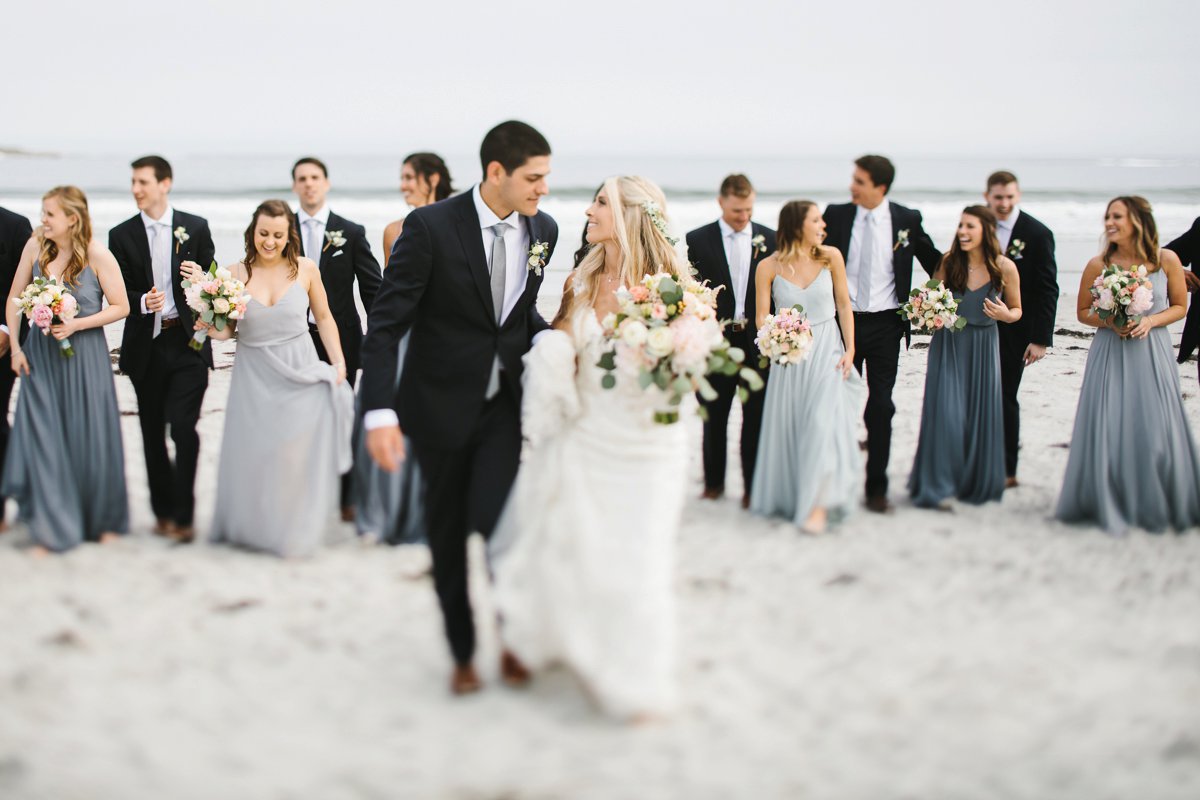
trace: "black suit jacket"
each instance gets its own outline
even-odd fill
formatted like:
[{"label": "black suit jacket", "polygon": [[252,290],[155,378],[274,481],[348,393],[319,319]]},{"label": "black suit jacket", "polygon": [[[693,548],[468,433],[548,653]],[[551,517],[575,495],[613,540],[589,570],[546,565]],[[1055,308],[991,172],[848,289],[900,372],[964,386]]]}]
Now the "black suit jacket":
[{"label": "black suit jacket", "polygon": [[[730,266],[725,252],[722,232],[719,223],[715,221],[689,232],[686,236],[688,258],[696,269],[701,280],[708,281],[710,285],[725,287],[717,294],[717,313],[720,320],[733,320],[735,313],[735,298],[733,293]],[[763,236],[765,250],[752,248],[744,313],[752,328],[756,319],[755,276],[759,262],[776,250],[776,232],[768,227],[752,222],[752,237]]]},{"label": "black suit jacket", "polygon": [[0,287],[6,299],[11,289],[17,267],[24,248],[32,234],[32,225],[26,217],[0,207]]},{"label": "black suit jacket", "polygon": [[[1166,245],[1164,249],[1168,249],[1176,253],[1185,268],[1189,266],[1194,273],[1200,265],[1200,218],[1197,218],[1188,231]],[[1193,300],[1189,308],[1179,347],[1178,358],[1179,363],[1186,361],[1200,344],[1200,304]]]},{"label": "black suit jacket", "polygon": [[[1019,273],[1022,316],[1016,323],[999,325],[1000,335],[1023,346],[1032,343],[1052,347],[1059,294],[1054,238],[1051,231],[1040,221],[1021,210],[1015,223],[1006,255],[1013,259]],[[1018,240],[1025,245],[1018,253],[1014,245]]]},{"label": "black suit jacket", "polygon": [[[346,243],[339,247],[323,243],[318,262],[331,313],[336,323],[348,373],[353,374],[360,367],[360,354],[363,337],[361,319],[354,301],[353,285],[356,278],[364,307],[369,315],[382,281],[380,266],[372,253],[363,227],[330,211],[325,233],[340,232]],[[300,234],[303,242],[304,232],[301,227]]]},{"label": "black suit jacket", "polygon": [[[130,305],[129,315],[125,322],[118,368],[134,381],[140,380],[148,367],[153,339],[154,313],[142,314],[141,299],[154,285],[149,241],[142,218],[140,213],[110,229],[109,248],[120,266]],[[174,302],[184,329],[190,331],[194,321],[193,313],[186,302],[181,284],[180,263],[191,260],[207,270],[215,257],[215,248],[207,221],[200,217],[173,209],[171,233],[183,226],[189,238],[181,244],[172,236],[171,250]],[[199,355],[210,369],[213,365],[210,339],[206,341]]]},{"label": "black suit jacket", "polygon": [[[407,436],[446,449],[463,447],[481,410],[494,359],[498,353],[503,367],[502,378],[518,399],[521,395],[522,356],[528,351],[535,334],[550,327],[537,311],[535,302],[543,277],[528,270],[525,290],[503,324],[495,321],[486,256],[472,191],[410,212],[384,272],[383,283],[369,314],[368,329],[362,348],[363,373],[361,390],[364,410],[395,408]],[[557,223],[541,211],[535,217],[522,217],[532,242],[548,242],[552,252],[558,237]],[[410,336],[400,386],[395,390],[398,344],[406,332]]]},{"label": "black suit jacket", "polygon": [[[941,259],[942,255],[923,228],[921,213],[888,200],[892,228],[893,260],[896,300],[899,306],[907,302],[909,293],[912,287],[913,261],[914,255],[927,274],[933,275]],[[849,249],[857,208],[853,203],[828,205],[824,213],[824,219],[827,225],[825,244],[837,248],[847,263]],[[908,230],[907,245],[900,246],[900,231]]]}]

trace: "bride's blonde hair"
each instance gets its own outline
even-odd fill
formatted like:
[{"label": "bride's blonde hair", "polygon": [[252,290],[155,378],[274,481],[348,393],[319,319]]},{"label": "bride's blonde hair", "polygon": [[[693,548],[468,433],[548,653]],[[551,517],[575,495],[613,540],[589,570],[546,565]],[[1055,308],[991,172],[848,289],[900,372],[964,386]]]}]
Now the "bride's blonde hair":
[{"label": "bride's blonde hair", "polygon": [[[640,176],[617,176],[606,179],[600,191],[606,198],[612,210],[614,237],[622,256],[619,277],[624,285],[632,286],[641,282],[646,275],[658,272],[667,272],[677,277],[689,274],[687,263],[675,249],[677,241],[670,237],[665,197],[660,188],[652,182]],[[582,260],[571,278],[573,291],[566,294],[571,305],[560,316],[568,316],[581,301],[594,306],[599,294],[601,275],[605,268],[604,246],[593,246]]]}]

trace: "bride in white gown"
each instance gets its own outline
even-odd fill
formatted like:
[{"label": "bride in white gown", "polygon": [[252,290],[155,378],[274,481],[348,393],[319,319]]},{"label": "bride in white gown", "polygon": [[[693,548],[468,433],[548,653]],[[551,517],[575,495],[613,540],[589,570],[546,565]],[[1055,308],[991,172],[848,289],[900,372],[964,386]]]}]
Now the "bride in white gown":
[{"label": "bride in white gown", "polygon": [[526,358],[522,427],[527,444],[520,472],[493,541],[496,597],[506,646],[533,670],[554,662],[571,667],[606,713],[629,720],[670,712],[675,700],[674,546],[685,495],[687,458],[684,423],[657,424],[652,411],[662,404],[656,389],[641,390],[636,381],[621,378],[613,390],[601,388],[602,370],[595,366],[603,348],[600,319],[617,310],[616,289],[639,283],[645,275],[660,271],[686,275],[687,265],[645,208],[650,201],[666,212],[660,188],[639,176],[608,179],[588,212],[587,241],[594,246],[567,281],[555,329],[541,336]]}]

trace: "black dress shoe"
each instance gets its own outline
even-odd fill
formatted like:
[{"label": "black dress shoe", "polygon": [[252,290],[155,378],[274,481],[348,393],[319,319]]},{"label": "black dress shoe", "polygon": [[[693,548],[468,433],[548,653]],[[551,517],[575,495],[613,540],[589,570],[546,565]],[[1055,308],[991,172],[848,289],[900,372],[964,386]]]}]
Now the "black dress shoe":
[{"label": "black dress shoe", "polygon": [[867,509],[875,513],[886,514],[894,513],[895,508],[888,500],[886,495],[876,495],[874,496],[868,496],[865,504]]}]

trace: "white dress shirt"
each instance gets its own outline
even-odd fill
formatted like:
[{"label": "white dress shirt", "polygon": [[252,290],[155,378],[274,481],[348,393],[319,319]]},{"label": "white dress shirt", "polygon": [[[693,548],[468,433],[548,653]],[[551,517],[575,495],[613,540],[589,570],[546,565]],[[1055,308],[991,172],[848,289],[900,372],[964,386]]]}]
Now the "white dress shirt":
[{"label": "white dress shirt", "polygon": [[[314,215],[310,215],[301,208],[297,212],[297,216],[304,255],[319,264],[325,241],[325,235],[330,213],[329,205],[324,205]],[[315,248],[315,252],[310,252],[310,240]],[[315,232],[310,233],[310,229],[315,227]]]},{"label": "white dress shirt", "polygon": [[732,282],[731,290],[734,300],[734,320],[744,320],[749,275],[752,258],[752,224],[748,223],[742,231],[736,231],[722,218],[718,222]]},{"label": "white dress shirt", "polygon": [[1010,244],[1014,227],[1020,213],[1019,208],[1014,207],[1007,220],[1002,220],[997,217],[997,237],[1000,243],[1001,253],[1006,254]]},{"label": "white dress shirt", "polygon": [[[889,203],[885,200],[875,208],[868,210],[861,206],[857,207],[847,257],[846,268],[848,287],[853,310],[860,312],[879,312],[898,308],[895,293],[895,278],[893,262],[893,234]],[[858,276],[862,268],[871,269],[870,298],[858,298]],[[872,252],[863,254],[861,243],[868,216],[874,226]]]},{"label": "white dress shirt", "polygon": [[[150,251],[155,287],[164,294],[165,302],[155,326],[154,336],[158,335],[162,319],[178,318],[173,289],[172,256],[175,243],[172,225],[173,221],[173,209],[168,205],[162,217],[155,219],[151,217],[143,210],[140,215],[145,228]],[[141,299],[141,310],[143,314],[149,313],[146,304],[146,296],[144,293]]]}]

